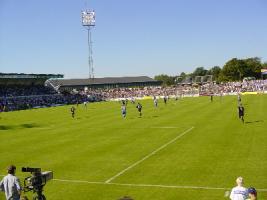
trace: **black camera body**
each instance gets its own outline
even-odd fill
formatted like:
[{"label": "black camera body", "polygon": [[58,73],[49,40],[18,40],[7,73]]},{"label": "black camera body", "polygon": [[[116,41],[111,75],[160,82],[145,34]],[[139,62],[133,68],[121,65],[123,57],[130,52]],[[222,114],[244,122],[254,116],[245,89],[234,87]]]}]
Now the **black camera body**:
[{"label": "black camera body", "polygon": [[44,185],[45,187],[46,182],[52,179],[53,179],[53,173],[52,171],[48,171],[42,172],[40,168],[23,167],[21,172],[29,172],[33,175],[32,176],[26,177],[24,180],[24,192],[27,192],[32,191],[35,193],[37,193],[37,196],[33,198],[35,199],[38,200],[44,200],[46,199],[44,195],[42,193]]},{"label": "black camera body", "polygon": [[41,168],[34,168],[26,167],[22,167],[22,172],[26,172],[35,173],[41,173]]}]

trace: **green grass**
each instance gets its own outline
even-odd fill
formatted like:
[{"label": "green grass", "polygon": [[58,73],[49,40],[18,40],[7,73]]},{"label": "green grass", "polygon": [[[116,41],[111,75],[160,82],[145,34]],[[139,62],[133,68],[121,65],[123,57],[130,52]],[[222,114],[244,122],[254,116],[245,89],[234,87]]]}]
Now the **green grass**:
[{"label": "green grass", "polygon": [[[245,108],[245,125],[237,118],[237,98],[233,96],[223,97],[222,102],[217,96],[211,104],[209,97],[187,98],[178,101],[170,100],[166,106],[160,101],[159,108],[155,109],[152,100],[142,101],[143,107],[143,117],[139,118],[135,106],[129,103],[127,110],[127,118],[122,120],[119,102],[106,102],[90,104],[86,111],[81,104],[77,110],[76,118],[72,119],[69,111],[71,106],[4,113],[0,113],[0,174],[5,174],[6,167],[12,163],[18,167],[17,174],[22,180],[30,174],[19,172],[22,166],[40,167],[44,170],[53,170],[55,179],[80,180],[99,183],[93,183],[49,181],[44,189],[47,199],[56,200],[66,199],[75,200],[83,199],[102,200],[115,200],[126,195],[141,200],[173,200],[177,199],[192,200],[208,200],[227,199],[224,195],[228,189],[208,190],[210,189],[146,187],[139,184],[173,186],[192,186],[220,188],[232,188],[235,184],[236,177],[243,176],[246,186],[252,186],[263,189],[267,189],[267,124],[267,95],[252,96],[248,95],[241,98]],[[104,184],[104,182],[178,136],[191,127],[194,129],[111,181],[123,185]],[[259,199],[267,199],[267,191],[259,191]],[[0,193],[0,199],[4,199],[4,193]]]}]

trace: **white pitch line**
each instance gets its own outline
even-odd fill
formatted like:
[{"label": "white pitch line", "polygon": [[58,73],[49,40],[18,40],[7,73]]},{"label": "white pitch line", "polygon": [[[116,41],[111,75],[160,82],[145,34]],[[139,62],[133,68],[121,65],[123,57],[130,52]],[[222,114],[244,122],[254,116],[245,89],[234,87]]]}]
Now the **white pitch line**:
[{"label": "white pitch line", "polygon": [[76,183],[80,183],[95,184],[106,184],[103,182],[96,182],[92,181],[80,180],[73,180],[59,179],[51,179],[54,181],[65,182]]},{"label": "white pitch line", "polygon": [[166,188],[183,189],[195,189],[212,190],[228,190],[231,188],[225,188],[217,187],[219,188],[214,187],[198,186],[186,186],[170,185],[159,185],[155,184],[157,185],[151,184],[135,184],[113,183],[106,183],[108,184],[122,186],[140,187],[149,187]]},{"label": "white pitch line", "polygon": [[145,184],[136,184],[120,183],[116,183],[112,182],[108,183],[104,182],[94,182],[82,180],[75,180],[57,179],[53,179],[53,181],[65,182],[76,183],[84,183],[91,184],[108,185],[126,186],[135,187],[149,187],[166,188],[184,189],[196,189],[213,190],[228,190],[231,188],[227,188],[217,187],[219,188],[214,187],[198,186],[187,186],[169,185],[163,185]]},{"label": "white pitch line", "polygon": [[166,143],[149,154],[144,157],[140,160],[134,163],[125,169],[118,173],[112,177],[105,181],[105,183],[109,183],[113,180],[127,171],[131,169],[145,160],[149,158],[156,153],[175,141],[183,136],[194,128],[195,127],[192,127],[188,129],[181,134],[177,136],[173,139],[170,141]]},{"label": "white pitch line", "polygon": [[[58,179],[54,179],[52,180],[61,182],[80,183],[94,184],[103,185],[112,185],[119,186],[138,187],[147,187],[164,188],[183,189],[189,189],[208,190],[231,190],[231,188],[219,187],[200,186],[191,186],[173,185],[167,185],[149,184],[137,184],[119,183],[115,183],[97,182],[93,182],[82,180],[74,180]],[[257,191],[266,192],[267,192],[267,189],[257,189]]]},{"label": "white pitch line", "polygon": [[[165,188],[184,189],[194,189],[213,190],[230,190],[230,188],[218,187],[199,186],[188,186],[170,185],[146,184],[136,184],[118,183],[109,183],[93,181],[80,180],[76,180],[58,179],[53,179],[51,180],[61,182],[76,183],[80,183],[104,185],[115,185],[120,186],[139,187],[148,187]],[[257,189],[257,191],[266,192],[267,192],[267,189]],[[4,177],[6,175],[0,175],[0,176]]]}]

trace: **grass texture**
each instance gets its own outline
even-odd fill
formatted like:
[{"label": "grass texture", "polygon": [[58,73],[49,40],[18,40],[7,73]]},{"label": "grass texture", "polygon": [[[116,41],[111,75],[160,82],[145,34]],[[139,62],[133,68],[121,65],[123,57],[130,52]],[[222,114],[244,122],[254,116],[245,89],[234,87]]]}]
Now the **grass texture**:
[{"label": "grass texture", "polygon": [[[75,119],[71,118],[70,106],[29,110],[6,113],[0,113],[0,175],[6,175],[6,166],[13,164],[17,166],[17,175],[22,182],[30,173],[22,173],[20,168],[24,166],[35,167],[41,167],[43,171],[53,170],[55,180],[50,180],[44,188],[44,193],[48,200],[78,200],[82,199],[99,200],[116,200],[124,196],[129,196],[136,200],[174,200],[178,199],[189,200],[209,200],[230,199],[225,195],[235,184],[235,180],[238,176],[242,176],[247,187],[252,186],[258,189],[259,199],[267,199],[267,124],[267,95],[247,95],[242,97],[242,102],[245,108],[245,124],[238,119],[236,96],[215,97],[212,103],[208,97],[186,98],[176,101],[171,98],[165,106],[162,100],[159,101],[159,107],[155,108],[152,100],[141,101],[143,108],[143,114],[140,118],[134,104],[128,103],[127,110],[127,117],[123,120],[120,109],[120,103],[114,102],[91,103],[86,110],[82,105],[77,106]],[[4,199],[4,194],[0,192],[0,199]],[[32,193],[26,193],[30,198]]]}]

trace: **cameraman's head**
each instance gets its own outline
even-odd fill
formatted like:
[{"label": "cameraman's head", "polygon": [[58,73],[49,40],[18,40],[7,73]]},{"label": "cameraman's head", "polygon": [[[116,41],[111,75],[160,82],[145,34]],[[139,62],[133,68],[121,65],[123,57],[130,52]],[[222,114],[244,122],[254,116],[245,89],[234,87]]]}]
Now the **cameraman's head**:
[{"label": "cameraman's head", "polygon": [[9,166],[8,166],[7,170],[8,174],[16,175],[15,174],[16,170],[16,166],[12,165],[11,165]]}]

